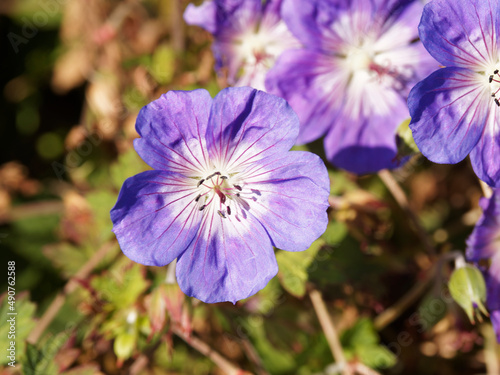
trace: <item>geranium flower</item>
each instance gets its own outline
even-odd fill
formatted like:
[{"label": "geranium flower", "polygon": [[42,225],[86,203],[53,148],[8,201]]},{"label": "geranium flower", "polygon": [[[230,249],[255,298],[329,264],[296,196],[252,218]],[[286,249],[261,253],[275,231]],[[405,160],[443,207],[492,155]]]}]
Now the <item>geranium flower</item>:
[{"label": "geranium flower", "polygon": [[264,2],[260,0],[210,0],[205,2],[199,7],[189,4],[184,14],[185,21],[189,24],[200,26],[214,35],[215,40],[212,47],[216,60],[216,69],[220,71],[227,67],[228,81],[233,86],[251,86],[261,90],[265,89],[264,81],[266,73],[273,65],[276,59],[285,49],[298,47],[300,45],[298,41],[289,31],[285,23],[281,20],[280,13],[281,0],[269,0]]},{"label": "geranium flower", "polygon": [[395,136],[395,131],[400,123],[409,117],[406,100],[410,88],[429,73],[436,65],[418,40],[417,27],[423,5],[419,0],[374,1],[370,0],[283,0],[282,15],[290,30],[304,45],[303,49],[285,51],[267,75],[266,90],[287,99],[301,119],[301,131],[298,139],[299,143],[307,143],[327,134],[324,143],[327,158],[335,165],[356,173],[367,173],[398,166]]},{"label": "geranium flower", "polygon": [[469,154],[473,169],[479,178],[491,186],[500,187],[500,108],[499,96],[500,86],[500,51],[497,40],[499,32],[500,2],[491,0],[434,0],[425,6],[419,28],[419,35],[424,45],[432,56],[445,67],[436,71],[414,87],[409,96],[408,103],[412,120],[410,126],[417,145],[423,154],[432,161],[438,163],[456,163],[462,160]]},{"label": "geranium flower", "polygon": [[224,89],[213,100],[205,89],[189,92],[171,91],[143,108],[139,113],[136,128],[141,137],[134,142],[135,150],[154,170],[141,173],[126,180],[111,214],[114,232],[125,255],[136,262],[147,265],[164,266],[177,258],[176,274],[179,285],[186,294],[207,302],[236,301],[247,297],[262,289],[278,270],[273,247],[291,251],[303,251],[324,232],[328,221],[326,210],[328,206],[329,180],[325,166],[318,156],[307,152],[287,152],[296,141],[299,125],[297,116],[283,99],[247,87]]},{"label": "geranium flower", "polygon": [[471,235],[467,241],[467,249],[466,254],[467,260],[476,263],[479,267],[483,269],[487,288],[487,298],[486,302],[497,337],[497,339],[500,343],[500,189],[496,189],[492,197],[488,199],[484,198],[480,199],[480,205],[483,210],[483,214],[477,223]]}]

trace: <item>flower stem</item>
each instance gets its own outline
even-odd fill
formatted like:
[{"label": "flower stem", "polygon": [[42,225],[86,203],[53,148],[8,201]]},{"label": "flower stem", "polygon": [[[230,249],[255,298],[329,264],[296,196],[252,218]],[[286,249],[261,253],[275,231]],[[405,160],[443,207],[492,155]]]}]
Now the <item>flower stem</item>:
[{"label": "flower stem", "polygon": [[325,303],[321,294],[318,290],[312,289],[309,293],[310,298],[319,321],[327,340],[336,363],[343,367],[342,374],[344,375],[351,374],[351,372],[347,365],[347,364],[339,338],[335,327],[328,313]]},{"label": "flower stem", "polygon": [[200,339],[192,335],[189,335],[183,331],[183,329],[173,324],[171,328],[173,333],[179,337],[189,345],[214,362],[222,371],[228,375],[241,375],[247,374],[249,373],[239,368],[232,363],[216,351],[212,349],[209,345]]}]

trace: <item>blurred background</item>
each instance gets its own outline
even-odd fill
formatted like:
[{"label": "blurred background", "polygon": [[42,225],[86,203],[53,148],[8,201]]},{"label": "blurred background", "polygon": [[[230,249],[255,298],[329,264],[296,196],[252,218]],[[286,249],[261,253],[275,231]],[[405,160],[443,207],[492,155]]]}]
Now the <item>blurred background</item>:
[{"label": "blurred background", "polygon": [[[434,165],[417,155],[392,175],[408,195],[410,207],[424,226],[420,232],[391,194],[382,175],[356,177],[329,166],[332,184],[330,224],[325,235],[304,253],[276,252],[281,272],[259,294],[239,303],[207,305],[183,296],[172,278],[172,268],[145,267],[131,262],[121,254],[111,229],[109,214],[124,180],[148,168],[134,152],[135,120],[140,108],[169,90],[205,88],[214,96],[226,83],[214,73],[210,33],[184,24],[182,14],[189,0],[3,0],[0,4],[0,255],[6,276],[0,279],[2,292],[7,290],[7,261],[15,261],[16,352],[16,367],[10,367],[8,357],[0,355],[1,374],[216,374],[235,373],[280,374],[340,374],[310,298],[318,290],[336,326],[345,357],[359,374],[494,374],[498,350],[489,321],[472,326],[463,312],[450,298],[445,284],[453,267],[445,254],[465,250],[465,241],[481,213],[477,202],[483,193],[467,161],[453,166]],[[6,291],[1,298],[0,349],[9,348]],[[322,141],[307,146],[322,156]]]}]

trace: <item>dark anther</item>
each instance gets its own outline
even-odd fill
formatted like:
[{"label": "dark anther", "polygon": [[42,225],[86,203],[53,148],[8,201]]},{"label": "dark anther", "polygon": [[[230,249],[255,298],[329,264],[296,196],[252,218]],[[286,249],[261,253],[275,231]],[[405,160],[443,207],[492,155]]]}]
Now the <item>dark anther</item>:
[{"label": "dark anther", "polygon": [[491,75],[489,77],[489,83],[492,83],[494,77],[495,76]]},{"label": "dark anther", "polygon": [[242,190],[241,186],[237,185],[233,185],[237,190],[242,191]]},{"label": "dark anther", "polygon": [[199,209],[201,211],[203,211],[205,209],[206,205],[202,205]]},{"label": "dark anther", "polygon": [[206,178],[207,180],[217,175],[218,175],[222,174],[219,172],[215,172]]},{"label": "dark anther", "polygon": [[495,97],[496,95],[497,94],[493,93],[492,92],[491,97]]},{"label": "dark anther", "polygon": [[236,196],[239,197],[240,197],[240,193],[236,193]]},{"label": "dark anther", "polygon": [[499,71],[497,68],[494,72],[494,74],[498,74],[499,72]]},{"label": "dark anther", "polygon": [[219,215],[220,216],[223,218],[226,218],[225,214],[221,211],[220,210],[217,211]]},{"label": "dark anther", "polygon": [[496,104],[496,105],[500,107],[500,101],[499,100],[495,98],[494,100]]},{"label": "dark anther", "polygon": [[228,179],[228,177],[226,176],[221,176],[222,181],[223,180]]},{"label": "dark anther", "polygon": [[196,202],[198,202],[199,198],[200,200],[201,195],[200,193],[195,199]]},{"label": "dark anther", "polygon": [[197,184],[197,188],[198,187],[202,184],[204,184],[202,183],[206,180],[205,179],[201,179]]},{"label": "dark anther", "polygon": [[227,210],[228,215],[231,215],[231,210],[229,206],[228,205]]}]

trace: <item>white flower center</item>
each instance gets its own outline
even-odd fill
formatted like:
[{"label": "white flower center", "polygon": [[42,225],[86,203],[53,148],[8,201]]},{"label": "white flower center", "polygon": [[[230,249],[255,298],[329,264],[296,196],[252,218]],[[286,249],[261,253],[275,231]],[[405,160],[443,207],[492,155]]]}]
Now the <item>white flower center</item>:
[{"label": "white flower center", "polygon": [[197,180],[196,185],[198,191],[195,200],[200,211],[216,211],[218,215],[224,218],[235,213],[239,205],[242,204],[243,200],[240,195],[243,189],[236,177],[237,173],[224,173],[216,171],[207,176]]}]

